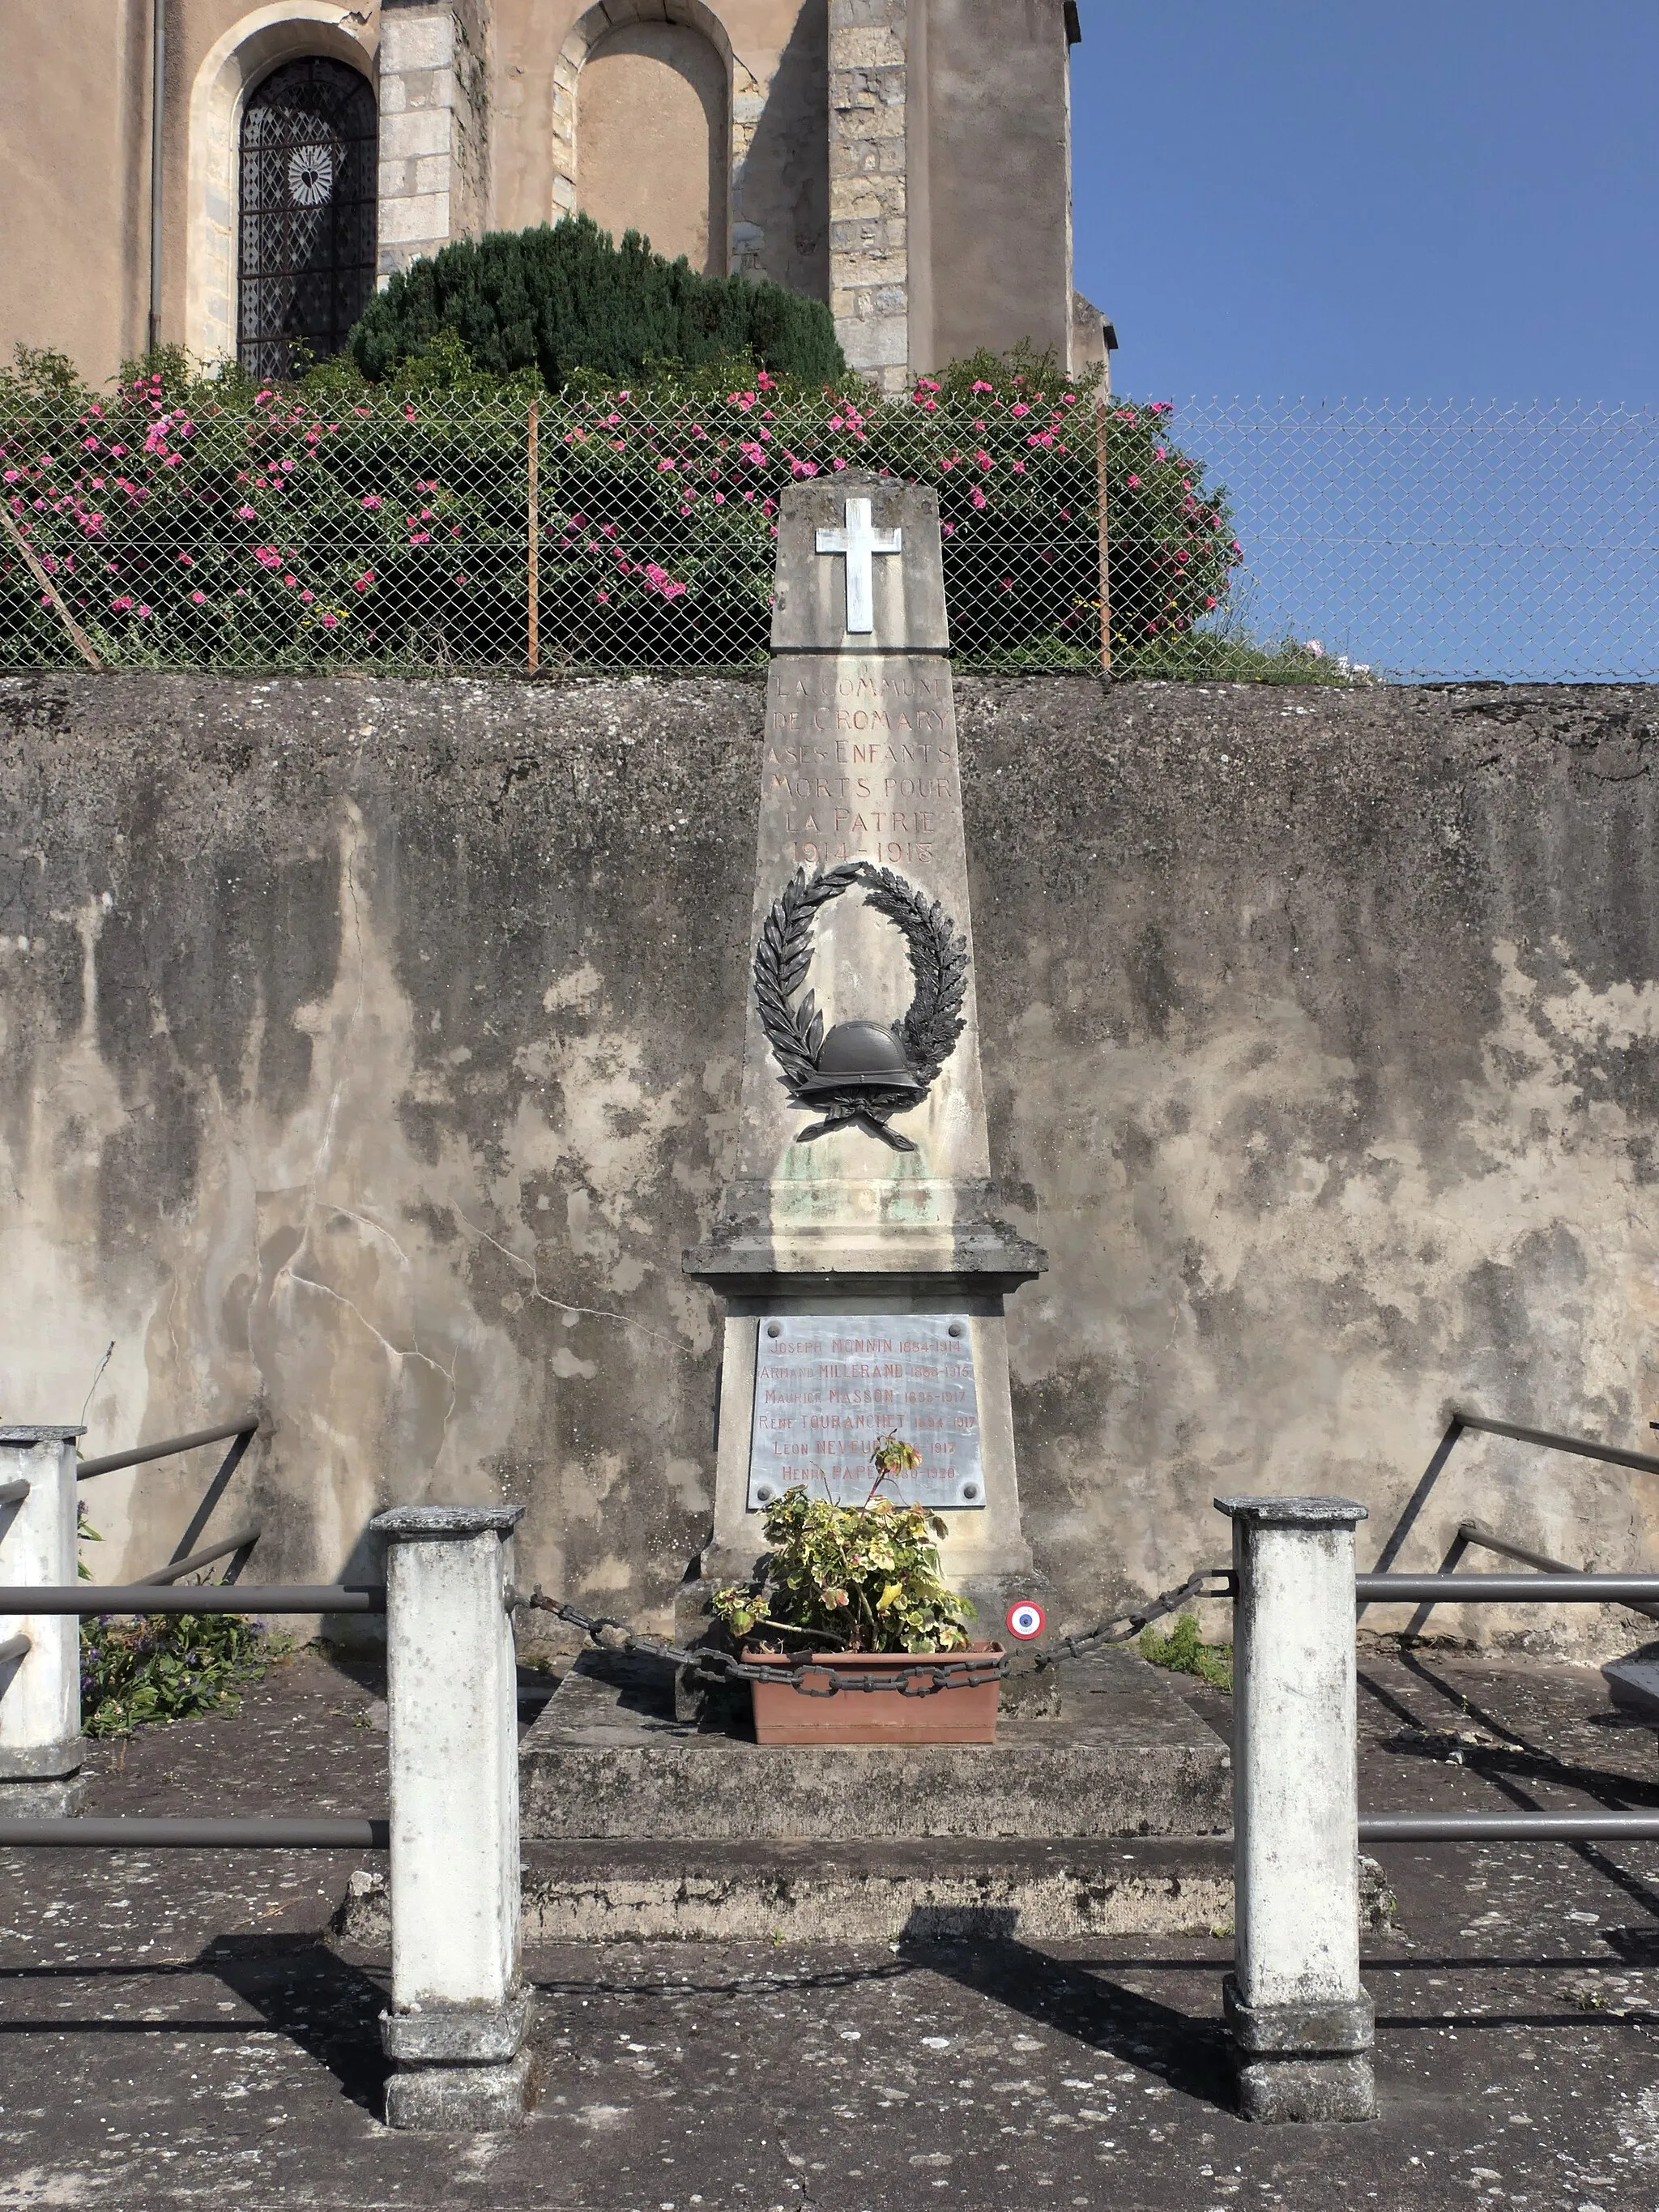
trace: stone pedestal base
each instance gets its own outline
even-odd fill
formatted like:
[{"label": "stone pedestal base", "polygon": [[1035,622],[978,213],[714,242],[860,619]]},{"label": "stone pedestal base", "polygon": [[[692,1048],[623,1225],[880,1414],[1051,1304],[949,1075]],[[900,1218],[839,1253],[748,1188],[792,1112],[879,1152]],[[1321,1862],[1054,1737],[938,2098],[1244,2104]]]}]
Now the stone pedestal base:
[{"label": "stone pedestal base", "polygon": [[524,2047],[532,2010],[532,1992],[522,1990],[505,2005],[434,2008],[381,2014],[382,2047],[398,2069],[386,2081],[385,2106],[386,2124],[394,2128],[456,2132],[492,2132],[514,2126],[526,2117],[534,2102],[531,2057]]},{"label": "stone pedestal base", "polygon": [[60,1818],[79,1814],[83,1806],[88,1785],[85,1775],[78,1771],[50,1777],[0,1778],[0,1820]]},{"label": "stone pedestal base", "polygon": [[1239,2059],[1237,2070],[1238,2111],[1244,2119],[1265,2123],[1345,2123],[1375,2119],[1377,2111],[1372,2063],[1369,2057],[1322,2057],[1303,2059],[1276,2057]]},{"label": "stone pedestal base", "polygon": [[[680,1724],[741,1731],[749,1709],[749,1694],[745,1685],[720,1683],[691,1676],[684,1668],[678,1668],[673,1676],[673,1717]],[[683,1583],[676,1595],[672,1641],[684,1650],[708,1644],[726,1651],[734,1648],[728,1632],[713,1612],[712,1600],[716,1589],[726,1585],[722,1578],[706,1575]]]},{"label": "stone pedestal base", "polygon": [[79,1772],[84,1760],[85,1741],[78,1732],[48,1741],[21,1744],[12,1742],[0,1743],[0,1781],[8,1784],[18,1780],[57,1779]]},{"label": "stone pedestal base", "polygon": [[385,2096],[385,2123],[393,2129],[453,2133],[498,2133],[520,2124],[533,2106],[530,2053],[523,2052],[507,2064],[425,2065],[401,2067],[386,2081]]},{"label": "stone pedestal base", "polygon": [[1374,2041],[1374,2008],[1363,1991],[1356,2000],[1252,2008],[1240,1997],[1235,1979],[1229,1975],[1223,1985],[1224,2013],[1235,2047],[1239,2112],[1246,2118],[1266,2123],[1328,2123],[1375,2119],[1377,2109],[1371,2052]]},{"label": "stone pedestal base", "polygon": [[523,1834],[526,1839],[862,1842],[872,1838],[1068,1838],[1218,1834],[1227,1830],[1231,1778],[1226,1746],[1182,1697],[1172,1678],[1119,1652],[1103,1653],[1055,1670],[1062,1710],[1054,1717],[1021,1708],[1000,1720],[994,1745],[757,1746],[743,1711],[741,1733],[676,1721],[672,1667],[647,1655],[588,1650],[574,1666],[520,1744]]},{"label": "stone pedestal base", "polygon": [[[971,1632],[977,1640],[1002,1642],[1011,1653],[1039,1651],[1051,1640],[1057,1617],[1057,1601],[1054,1585],[1048,1577],[1032,1568],[1021,1571],[978,1575],[968,1573],[953,1579],[952,1587],[975,1608]],[[1014,1603],[1030,1599],[1042,1607],[1048,1626],[1043,1636],[1030,1643],[1020,1644],[1009,1635],[1006,1626],[1006,1613]]]}]

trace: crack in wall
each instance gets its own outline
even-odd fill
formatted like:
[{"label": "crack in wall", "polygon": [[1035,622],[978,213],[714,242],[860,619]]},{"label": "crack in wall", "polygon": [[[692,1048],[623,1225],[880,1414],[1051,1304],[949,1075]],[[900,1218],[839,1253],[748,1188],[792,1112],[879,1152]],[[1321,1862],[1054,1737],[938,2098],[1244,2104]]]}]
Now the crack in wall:
[{"label": "crack in wall", "polygon": [[397,1346],[370,1322],[356,1303],[325,1283],[297,1273],[289,1268],[289,1280],[297,1287],[315,1291],[348,1310],[398,1365],[409,1359],[422,1364],[445,1377],[450,1387],[451,1395],[449,1408],[445,1418],[445,1432],[458,1399],[459,1387],[453,1371],[417,1347],[407,1351]]},{"label": "crack in wall", "polygon": [[411,1266],[409,1257],[397,1240],[384,1225],[337,1201],[333,1201],[330,1208],[331,1212],[353,1222],[389,1244],[404,1269],[409,1270]]},{"label": "crack in wall", "polygon": [[456,1214],[468,1230],[527,1273],[530,1279],[532,1297],[560,1311],[592,1318],[606,1318],[669,1346],[687,1358],[696,1356],[690,1347],[618,1310],[591,1308],[548,1293],[540,1289],[537,1263],[518,1254],[457,1209]]}]

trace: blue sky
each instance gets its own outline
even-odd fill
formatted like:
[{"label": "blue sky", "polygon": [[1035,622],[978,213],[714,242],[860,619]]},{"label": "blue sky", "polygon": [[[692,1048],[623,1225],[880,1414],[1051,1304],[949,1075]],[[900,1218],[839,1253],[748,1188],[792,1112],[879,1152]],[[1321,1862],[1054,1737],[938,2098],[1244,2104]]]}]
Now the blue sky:
[{"label": "blue sky", "polygon": [[1080,0],[1085,42],[1073,52],[1077,283],[1115,318],[1121,340],[1114,383],[1137,396],[1659,403],[1659,0]]}]

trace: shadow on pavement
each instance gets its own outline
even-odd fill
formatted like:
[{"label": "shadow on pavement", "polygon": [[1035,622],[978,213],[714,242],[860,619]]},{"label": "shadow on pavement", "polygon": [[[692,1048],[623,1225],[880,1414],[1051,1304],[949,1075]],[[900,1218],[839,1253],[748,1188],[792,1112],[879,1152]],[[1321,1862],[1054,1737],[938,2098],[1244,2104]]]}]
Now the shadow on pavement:
[{"label": "shadow on pavement", "polygon": [[381,2051],[379,2020],[386,2001],[384,1992],[367,1974],[341,1959],[315,1936],[230,1935],[214,1939],[194,1961],[197,1970],[212,1972],[276,2031],[286,2035],[336,2076],[346,2098],[379,2116],[387,2067]]},{"label": "shadow on pavement", "polygon": [[[1170,2087],[1194,2099],[1231,2110],[1233,2093],[1230,2047],[1219,2021],[1194,2017],[1108,1978],[1106,1963],[1073,1961],[1051,1956],[1006,1934],[984,1944],[944,1940],[923,1928],[904,1933],[902,1954],[955,1982],[1099,2051],[1160,2076]],[[1215,1972],[1212,1963],[1194,1960],[1188,1971]],[[1142,1972],[1141,1961],[1123,1962],[1129,1972]]]}]

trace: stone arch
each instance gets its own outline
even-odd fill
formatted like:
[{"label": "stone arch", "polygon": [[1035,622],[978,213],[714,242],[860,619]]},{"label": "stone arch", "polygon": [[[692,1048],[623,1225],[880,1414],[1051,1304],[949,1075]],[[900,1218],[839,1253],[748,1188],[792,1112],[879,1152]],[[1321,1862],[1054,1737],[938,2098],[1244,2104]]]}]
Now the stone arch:
[{"label": "stone arch", "polygon": [[238,191],[242,112],[248,95],[276,67],[290,61],[323,56],[345,61],[374,83],[374,54],[372,33],[360,38],[344,26],[337,0],[274,0],[245,15],[215,42],[204,58],[191,87],[187,129],[185,343],[191,353],[207,362],[233,358],[236,353]]},{"label": "stone arch", "polygon": [[[588,61],[610,56],[666,62],[662,76],[678,69],[692,86],[702,74],[710,150],[707,192],[707,245],[700,265],[722,276],[732,266],[732,222],[733,184],[752,131],[759,87],[735,57],[725,26],[703,0],[659,0],[651,12],[629,0],[603,0],[580,17],[564,42],[555,68],[551,211],[554,220],[588,204],[582,189],[578,131],[580,78]],[[675,33],[696,34],[712,52],[710,68],[702,71],[693,51],[681,44],[682,62],[674,57]],[[670,234],[652,240],[662,252],[690,251],[685,242]],[[708,114],[709,94],[718,91],[715,112]],[[651,232],[650,222],[635,225]]]}]

